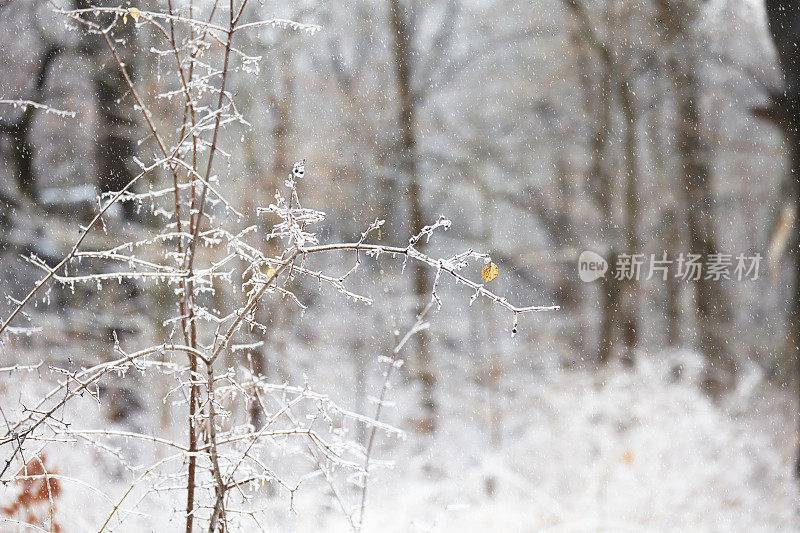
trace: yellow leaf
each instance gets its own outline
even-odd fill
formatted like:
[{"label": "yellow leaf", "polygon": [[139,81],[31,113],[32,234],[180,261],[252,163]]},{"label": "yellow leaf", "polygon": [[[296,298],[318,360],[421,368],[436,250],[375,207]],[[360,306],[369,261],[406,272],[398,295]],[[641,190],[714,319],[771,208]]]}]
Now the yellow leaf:
[{"label": "yellow leaf", "polygon": [[141,14],[139,9],[135,7],[131,7],[133,8],[130,8],[129,13],[134,20],[137,22]]},{"label": "yellow leaf", "polygon": [[267,271],[266,274],[268,278],[270,278],[274,275],[276,271],[275,268],[270,267]]},{"label": "yellow leaf", "polygon": [[632,464],[634,461],[635,457],[633,453],[630,449],[627,449],[624,453],[622,457],[622,461],[627,464]]},{"label": "yellow leaf", "polygon": [[481,276],[482,276],[484,280],[488,282],[493,280],[497,277],[499,272],[499,268],[494,263],[490,263],[483,268],[481,272]]}]

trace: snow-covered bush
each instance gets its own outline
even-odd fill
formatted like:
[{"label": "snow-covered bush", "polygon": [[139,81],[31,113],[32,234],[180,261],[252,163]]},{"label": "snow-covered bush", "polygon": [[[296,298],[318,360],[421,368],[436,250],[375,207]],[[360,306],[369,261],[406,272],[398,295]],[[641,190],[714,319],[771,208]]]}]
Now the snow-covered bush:
[{"label": "snow-covered bush", "polygon": [[[35,331],[19,327],[27,310],[47,298],[51,282],[73,292],[86,283],[101,294],[162,283],[162,317],[153,310],[153,346],[132,348],[121,330],[111,327],[112,343],[101,347],[103,353],[84,353],[48,370],[57,376],[57,386],[42,394],[37,386],[20,390],[25,399],[2,410],[7,428],[0,441],[6,462],[1,479],[23,483],[53,477],[59,484],[44,483],[51,512],[29,519],[32,526],[89,528],[104,531],[156,524],[163,520],[215,531],[247,529],[259,523],[258,492],[278,489],[291,509],[295,493],[307,477],[323,476],[352,529],[359,530],[364,511],[373,440],[376,432],[402,433],[379,419],[392,370],[400,365],[400,352],[411,336],[426,329],[422,315],[406,334],[397,334],[375,416],[351,412],[306,384],[270,383],[252,356],[262,344],[257,335],[271,329],[260,308],[266,298],[305,310],[296,280],[309,279],[331,287],[348,299],[370,304],[372,300],[347,288],[362,262],[386,256],[424,265],[436,273],[428,307],[443,305],[436,288],[446,278],[467,289],[473,300],[484,298],[507,310],[516,333],[518,315],[555,307],[515,306],[463,273],[468,266],[491,264],[490,256],[470,250],[442,259],[420,252],[418,245],[452,224],[444,216],[411,237],[405,248],[369,242],[385,223],[377,219],[353,242],[321,243],[315,225],[325,220],[325,213],[301,206],[299,190],[313,180],[299,161],[269,204],[247,214],[226,196],[226,187],[235,176],[219,176],[214,162],[234,157],[221,144],[222,130],[248,126],[228,88],[232,77],[250,74],[258,60],[235,47],[235,35],[270,27],[315,33],[318,27],[277,18],[244,22],[246,1],[225,6],[198,4],[185,13],[148,11],[132,8],[91,6],[79,9],[54,8],[75,27],[101,41],[128,87],[131,116],[137,115],[148,133],[142,144],[138,172],[122,189],[101,194],[97,213],[81,231],[68,253],[55,266],[35,255],[26,258],[45,274],[0,326],[7,355],[16,349],[7,336]],[[132,23],[139,32],[150,32],[158,44],[149,52],[170,65],[157,91],[137,85],[121,50],[129,44],[118,33]],[[42,449],[88,446],[98,457],[76,452],[76,462],[85,465],[65,477],[46,471]],[[93,403],[110,403],[108,417],[134,419],[163,405],[164,425],[139,432],[126,426],[108,428]],[[149,213],[151,223],[134,233],[112,214],[121,203]],[[97,495],[100,499],[78,522],[67,524],[57,516],[66,505]],[[341,482],[359,487],[358,505],[345,504],[339,494]],[[161,398],[148,398],[134,392],[144,384],[160,383]],[[80,475],[95,476],[105,468],[119,479],[112,485]],[[224,26],[212,23],[216,9],[224,10]],[[18,524],[16,508],[0,518]],[[185,434],[174,431],[179,418],[185,419]],[[262,215],[268,223],[246,223],[255,215]],[[368,431],[367,444],[353,438]],[[107,315],[111,309],[92,309],[92,313]],[[25,368],[10,367],[5,372],[24,372]]]}]

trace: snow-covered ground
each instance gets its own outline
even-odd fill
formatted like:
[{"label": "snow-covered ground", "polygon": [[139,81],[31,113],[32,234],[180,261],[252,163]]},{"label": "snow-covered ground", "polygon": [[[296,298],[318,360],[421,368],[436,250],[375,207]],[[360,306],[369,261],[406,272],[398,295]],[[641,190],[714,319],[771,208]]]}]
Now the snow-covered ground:
[{"label": "snow-covered ground", "polygon": [[[614,368],[602,373],[571,371],[556,373],[544,380],[522,375],[506,384],[505,419],[501,443],[492,446],[479,426],[486,422],[469,413],[470,398],[452,397],[449,406],[460,415],[451,417],[436,437],[424,443],[408,441],[397,452],[397,468],[376,478],[366,525],[372,531],[645,531],[784,531],[797,530],[798,491],[791,474],[795,430],[788,392],[762,381],[744,378],[738,394],[746,408],[730,413],[715,406],[697,387],[698,358],[689,352],[641,357],[634,372]],[[683,361],[683,374],[675,381],[673,367]],[[487,482],[494,479],[494,496],[487,495]],[[297,522],[298,530],[307,530],[308,522]]]},{"label": "snow-covered ground", "polygon": [[[736,409],[713,404],[698,386],[702,359],[690,352],[642,354],[633,370],[613,365],[599,372],[579,369],[545,372],[507,372],[500,384],[500,402],[489,405],[480,386],[453,388],[443,395],[439,430],[431,437],[408,430],[404,439],[382,435],[374,458],[393,461],[393,467],[373,467],[364,531],[790,531],[799,530],[797,485],[791,475],[795,428],[792,392],[762,379],[756,368],[744,369],[738,388],[726,403]],[[52,443],[44,449],[51,470],[80,481],[63,480],[55,515],[64,532],[96,530],[111,506],[146,465],[169,455],[146,443],[127,441],[116,450]],[[263,508],[257,520],[266,531],[347,531],[350,526],[322,476],[310,476],[295,493],[291,512],[288,490],[254,490],[248,508]],[[182,528],[178,513],[183,495],[178,491],[162,490],[139,501],[140,492],[125,501],[144,515],[129,514],[115,531],[170,531]],[[349,510],[358,505],[359,491],[342,476],[335,478],[339,498]],[[280,470],[280,462],[296,462],[288,453],[264,451],[263,462]],[[19,383],[5,387],[3,405],[8,405],[25,379],[22,374]],[[15,495],[15,487],[1,487],[0,500],[6,503]],[[410,393],[410,387],[399,387],[391,393],[397,401]],[[255,520],[242,518],[242,530],[259,530]],[[400,407],[387,416],[399,425],[404,425]],[[170,487],[169,477],[165,475],[149,486]],[[133,470],[127,472],[113,452],[126,458]]]}]

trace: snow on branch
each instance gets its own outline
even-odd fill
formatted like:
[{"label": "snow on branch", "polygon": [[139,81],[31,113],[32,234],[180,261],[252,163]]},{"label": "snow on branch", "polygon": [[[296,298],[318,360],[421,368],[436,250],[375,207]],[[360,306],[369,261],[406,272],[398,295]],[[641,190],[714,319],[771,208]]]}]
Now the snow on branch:
[{"label": "snow on branch", "polygon": [[76,112],[63,110],[29,100],[13,99],[0,99],[0,105],[10,105],[16,108],[22,108],[23,110],[29,107],[45,111],[47,113],[62,117],[73,118],[76,116]]}]

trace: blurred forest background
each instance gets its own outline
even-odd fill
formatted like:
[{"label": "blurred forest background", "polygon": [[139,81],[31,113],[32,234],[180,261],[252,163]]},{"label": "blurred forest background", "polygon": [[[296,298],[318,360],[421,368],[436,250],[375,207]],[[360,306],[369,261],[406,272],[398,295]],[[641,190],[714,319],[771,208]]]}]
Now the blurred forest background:
[{"label": "blurred forest background", "polygon": [[[798,530],[798,493],[794,477],[798,437],[797,350],[800,310],[797,287],[797,123],[796,49],[800,12],[794,2],[771,2],[771,20],[762,0],[429,0],[350,0],[343,2],[265,0],[246,4],[245,23],[276,17],[321,26],[317,32],[278,26],[237,33],[226,88],[245,122],[223,121],[213,175],[243,218],[236,220],[220,202],[208,208],[240,228],[257,225],[251,244],[270,254],[267,219],[256,208],[269,206],[297,161],[305,161],[305,176],[298,187],[304,205],[327,213],[317,230],[322,242],[356,241],[376,217],[387,221],[371,242],[399,246],[444,214],[454,225],[419,248],[444,258],[469,248],[490,254],[500,272],[489,288],[518,305],[559,305],[561,310],[513,317],[485,299],[470,303],[470,291],[442,281],[442,307],[404,350],[405,363],[391,379],[384,419],[406,436],[380,435],[376,455],[395,466],[374,470],[364,530],[708,530]],[[105,43],[40,0],[0,0],[0,287],[3,321],[43,275],[30,256],[56,266],[98,210],[98,195],[120,190],[157,156],[147,125]],[[256,312],[266,329],[249,329],[241,346],[216,363],[220,369],[247,367],[274,383],[314,387],[348,410],[372,416],[389,354],[429,299],[436,272],[409,262],[365,259],[348,287],[375,299],[372,305],[350,300],[307,276],[290,283],[306,310],[272,293]],[[114,266],[88,258],[83,267],[108,278],[49,285],[1,335],[0,405],[10,412],[47,392],[60,376],[49,367],[78,368],[112,359],[116,340],[132,351],[174,338],[174,286],[149,278],[116,280]],[[622,253],[763,255],[758,279],[684,281],[675,276],[581,282],[576,263],[583,250],[593,250],[613,263]],[[173,377],[149,378],[134,372],[105,380],[100,404],[88,407],[94,427],[169,434],[185,442],[185,406],[162,400],[176,386]],[[153,122],[166,125],[184,110],[173,61],[157,28],[137,18],[114,26],[116,48],[138,91],[150,99]],[[322,476],[307,475],[292,500],[283,488],[256,492],[270,530],[346,530],[349,526],[335,500],[357,495],[356,483],[334,496]],[[153,239],[172,212],[146,194],[173,187],[168,171],[152,172],[131,189],[142,197],[113,207],[81,248],[101,251],[121,242],[148,242],[149,258],[166,254]],[[51,443],[43,449],[53,470],[122,493],[128,474],[95,445],[81,451]],[[64,531],[97,529],[95,510],[86,489],[64,480],[55,515]],[[59,0],[59,8],[117,7],[188,14],[189,1]],[[130,465],[154,463],[160,452],[139,442],[110,447]],[[166,518],[169,530],[183,529],[181,513],[157,512],[151,520],[133,516],[122,530],[147,530]],[[209,310],[241,298],[234,283],[209,282]],[[227,24],[225,10],[212,15],[213,0],[193,0],[194,15]],[[355,425],[348,438],[365,447],[370,431]],[[325,267],[347,272],[351,257],[331,258]],[[199,248],[197,264],[212,264],[208,243]],[[276,471],[289,464],[277,451],[268,459]],[[223,51],[210,45],[203,61],[218,62]],[[481,264],[474,264],[463,275],[479,281]],[[267,414],[249,409],[253,427]],[[285,476],[302,475],[298,466],[286,466]],[[7,439],[3,460],[15,445]]]}]

